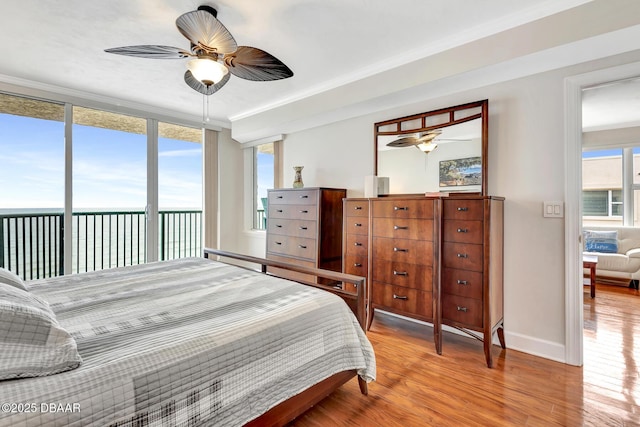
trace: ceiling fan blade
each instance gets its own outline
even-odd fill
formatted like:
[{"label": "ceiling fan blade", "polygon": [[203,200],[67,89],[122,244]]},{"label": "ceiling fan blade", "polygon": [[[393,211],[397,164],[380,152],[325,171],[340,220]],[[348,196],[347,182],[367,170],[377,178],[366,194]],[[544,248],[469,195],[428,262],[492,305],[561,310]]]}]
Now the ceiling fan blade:
[{"label": "ceiling fan blade", "polygon": [[187,70],[184,76],[185,81],[190,87],[199,92],[206,95],[210,95],[216,92],[220,89],[229,81],[230,75],[228,72],[221,81],[213,85],[207,86],[202,83],[194,77],[191,71]]},{"label": "ceiling fan blade", "polygon": [[438,136],[442,133],[442,131],[438,129],[428,131],[422,135],[418,137],[418,141],[421,142],[427,142],[432,140]]},{"label": "ceiling fan blade", "polygon": [[419,139],[415,137],[404,137],[388,143],[386,145],[390,147],[407,147],[416,145],[420,143]]},{"label": "ceiling fan blade", "polygon": [[217,53],[229,54],[236,51],[237,44],[230,32],[226,28],[213,14],[205,10],[196,10],[184,14],[178,17],[176,21],[176,25],[178,29],[193,45],[208,48]]},{"label": "ceiling fan blade", "polygon": [[267,81],[283,79],[293,76],[293,72],[282,62],[272,55],[262,50],[256,48],[245,46],[240,46],[235,53],[224,58],[225,62],[229,68],[230,72],[236,76],[245,79],[255,81]]},{"label": "ceiling fan blade", "polygon": [[189,57],[193,55],[181,48],[158,45],[138,45],[134,46],[128,46],[106,49],[105,52],[110,53],[129,56],[156,59],[177,59]]}]

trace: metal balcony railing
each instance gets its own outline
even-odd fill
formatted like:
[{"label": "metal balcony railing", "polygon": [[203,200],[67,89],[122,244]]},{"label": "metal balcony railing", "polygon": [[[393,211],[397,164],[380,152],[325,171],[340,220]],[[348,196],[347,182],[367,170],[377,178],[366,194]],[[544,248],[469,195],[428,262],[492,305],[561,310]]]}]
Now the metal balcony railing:
[{"label": "metal balcony railing", "polygon": [[[83,272],[143,263],[147,261],[147,231],[144,211],[96,211],[94,212],[74,212],[72,222],[72,273]],[[0,214],[0,266],[8,269],[28,280],[64,275],[64,225],[63,214],[58,212],[49,213],[28,213]],[[159,256],[160,260],[202,255],[202,211],[188,210],[159,211]]]}]

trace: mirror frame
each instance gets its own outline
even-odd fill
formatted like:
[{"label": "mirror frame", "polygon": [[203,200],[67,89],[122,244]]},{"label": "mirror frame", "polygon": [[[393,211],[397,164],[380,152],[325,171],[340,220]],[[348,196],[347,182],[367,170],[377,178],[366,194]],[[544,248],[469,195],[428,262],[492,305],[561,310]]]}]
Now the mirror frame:
[{"label": "mirror frame", "polygon": [[[488,99],[477,101],[417,114],[374,123],[374,175],[378,175],[378,136],[389,135],[399,135],[412,134],[446,127],[476,119],[481,117],[481,171],[482,175],[481,180],[481,188],[480,195],[484,196],[487,195],[487,183],[488,178],[487,174],[488,156]],[[430,126],[426,126],[426,117],[449,114],[449,121]],[[476,109],[480,107],[480,113],[458,119],[455,119],[455,113],[470,109]],[[403,123],[416,121],[420,119],[421,127],[415,128],[402,129]],[[382,131],[379,129],[396,125],[396,131]]]}]

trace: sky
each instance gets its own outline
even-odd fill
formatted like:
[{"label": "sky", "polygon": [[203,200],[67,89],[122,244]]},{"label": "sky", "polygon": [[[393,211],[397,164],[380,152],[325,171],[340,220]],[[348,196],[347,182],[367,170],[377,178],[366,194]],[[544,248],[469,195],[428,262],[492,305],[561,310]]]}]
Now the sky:
[{"label": "sky", "polygon": [[[73,209],[121,209],[144,210],[146,203],[146,135],[142,135],[78,125],[73,125]],[[64,205],[64,123],[5,114],[0,115],[0,208],[47,208],[62,209]],[[159,209],[202,209],[202,161],[201,144],[160,138],[158,166],[159,172]]]}]

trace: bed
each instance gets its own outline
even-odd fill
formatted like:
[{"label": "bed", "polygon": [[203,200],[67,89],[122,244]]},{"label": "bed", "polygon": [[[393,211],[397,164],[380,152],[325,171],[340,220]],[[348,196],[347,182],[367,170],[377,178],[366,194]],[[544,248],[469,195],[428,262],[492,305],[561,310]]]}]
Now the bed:
[{"label": "bed", "polygon": [[[0,383],[0,426],[187,426],[284,425],[356,375],[362,392],[366,394],[368,382],[375,379],[375,354],[364,332],[364,278],[314,270],[314,274],[359,285],[357,295],[330,286],[316,285],[309,286],[212,259],[221,255],[259,263],[264,273],[269,265],[301,271],[306,268],[218,251],[205,250],[207,258],[191,258],[153,263],[27,282],[25,291],[0,288],[0,309],[4,299],[29,299],[48,306],[55,316],[52,321],[60,331],[57,341],[65,349],[50,360],[27,363],[26,378],[8,375],[6,367],[25,362],[25,357],[13,357],[23,344],[0,342],[0,374],[5,374]],[[44,365],[52,365],[60,372],[49,375]],[[0,324],[8,325],[6,316]]]}]

